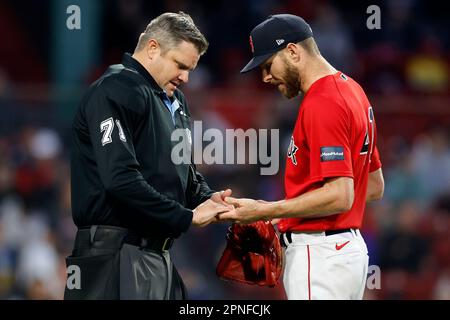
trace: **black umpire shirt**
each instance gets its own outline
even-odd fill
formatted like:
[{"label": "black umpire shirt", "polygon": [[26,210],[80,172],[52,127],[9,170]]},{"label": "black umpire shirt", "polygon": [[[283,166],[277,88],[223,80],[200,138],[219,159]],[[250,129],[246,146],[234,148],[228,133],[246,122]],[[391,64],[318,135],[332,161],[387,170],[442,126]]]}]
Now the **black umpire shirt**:
[{"label": "black umpire shirt", "polygon": [[174,118],[164,103],[165,94],[144,67],[129,54],[125,54],[121,64],[113,65],[95,82],[91,86],[81,102],[74,119],[72,130],[71,175],[72,211],[74,222],[79,227],[94,225],[110,225],[128,228],[145,236],[166,236],[177,237],[189,228],[192,220],[192,209],[210,197],[213,192],[192,164],[175,165],[171,159],[172,147],[179,142],[171,142],[171,133],[178,128],[190,128],[190,114],[182,91],[176,90],[172,99],[177,99],[180,107],[174,114]]}]

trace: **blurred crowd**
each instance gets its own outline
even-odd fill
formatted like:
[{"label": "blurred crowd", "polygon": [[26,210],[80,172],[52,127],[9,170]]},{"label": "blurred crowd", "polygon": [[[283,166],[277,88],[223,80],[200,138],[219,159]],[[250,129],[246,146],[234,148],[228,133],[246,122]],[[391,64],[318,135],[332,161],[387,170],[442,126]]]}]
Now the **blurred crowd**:
[{"label": "blurred crowd", "polygon": [[[165,11],[184,11],[190,13],[210,42],[210,48],[190,77],[190,82],[183,88],[195,120],[203,120],[203,130],[210,128],[264,128],[280,130],[280,172],[275,176],[261,176],[259,165],[198,165],[213,189],[232,188],[235,196],[272,200],[284,198],[283,178],[285,154],[301,98],[286,101],[275,89],[262,86],[258,72],[242,76],[237,73],[251,55],[247,42],[249,31],[269,14],[287,12],[300,15],[310,22],[322,54],[337,68],[361,83],[373,104],[378,126],[379,146],[386,183],[385,197],[382,201],[368,205],[362,233],[369,247],[371,265],[379,265],[381,272],[380,289],[366,290],[365,299],[450,299],[450,93],[449,72],[450,54],[445,13],[424,1],[407,0],[378,2],[382,13],[381,30],[367,30],[365,9],[372,3],[338,4],[327,1],[298,0],[294,1],[237,1],[231,8],[228,1],[209,2],[116,0],[102,5],[102,58],[85,77],[77,92],[82,92],[90,82],[102,73],[107,65],[119,62],[123,51],[133,51],[138,35],[151,18]],[[47,20],[38,31],[32,24],[49,17],[45,13],[32,17],[33,11],[46,12],[50,10],[51,2],[31,1],[32,10],[18,3],[0,3],[0,35],[16,44],[0,50],[0,219],[0,299],[62,299],[66,276],[64,257],[70,254],[76,230],[71,217],[70,188],[70,121],[61,115],[58,97],[52,96],[51,62],[49,56],[50,41],[45,33],[52,26]],[[273,289],[234,284],[216,278],[215,268],[225,245],[226,223],[199,229],[192,229],[175,243],[172,256],[185,281],[192,299],[285,299],[281,285]],[[72,99],[75,106],[81,97],[77,95]]]}]

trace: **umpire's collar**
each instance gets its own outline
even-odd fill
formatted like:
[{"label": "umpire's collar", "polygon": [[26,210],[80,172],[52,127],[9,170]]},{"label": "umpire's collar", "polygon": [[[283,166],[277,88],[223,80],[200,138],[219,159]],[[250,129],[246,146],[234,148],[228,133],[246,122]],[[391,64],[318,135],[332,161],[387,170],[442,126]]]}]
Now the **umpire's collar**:
[{"label": "umpire's collar", "polygon": [[137,60],[132,57],[130,53],[125,53],[122,60],[122,64],[127,68],[132,69],[136,71],[143,77],[148,81],[153,91],[159,94],[165,93],[164,92],[151,75]]}]

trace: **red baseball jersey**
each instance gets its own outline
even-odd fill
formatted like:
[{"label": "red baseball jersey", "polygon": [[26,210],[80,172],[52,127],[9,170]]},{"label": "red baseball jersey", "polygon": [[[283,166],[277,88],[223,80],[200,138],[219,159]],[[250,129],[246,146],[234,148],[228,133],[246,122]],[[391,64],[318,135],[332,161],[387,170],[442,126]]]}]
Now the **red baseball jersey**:
[{"label": "red baseball jersey", "polygon": [[354,182],[354,203],[350,210],[342,213],[319,218],[283,218],[278,225],[280,232],[293,231],[321,231],[361,227],[365,207],[368,178],[369,173],[380,168],[381,164],[376,146],[376,125],[373,110],[363,90],[354,80],[340,72],[335,74],[323,77],[313,83],[305,95],[300,107],[296,123],[288,150],[285,177],[285,185],[286,199],[291,199],[322,186],[325,178],[340,177],[352,177]]}]

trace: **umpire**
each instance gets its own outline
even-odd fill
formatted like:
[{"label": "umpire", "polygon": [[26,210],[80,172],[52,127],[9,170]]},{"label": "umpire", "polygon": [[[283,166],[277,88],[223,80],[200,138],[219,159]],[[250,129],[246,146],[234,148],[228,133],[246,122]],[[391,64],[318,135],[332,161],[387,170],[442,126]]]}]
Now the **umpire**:
[{"label": "umpire", "polygon": [[133,55],[125,54],[121,64],[112,65],[90,88],[82,100],[73,122],[72,133],[73,146],[71,155],[72,207],[73,219],[78,228],[72,255],[66,258],[68,276],[65,292],[65,299],[187,299],[183,282],[171,260],[169,252],[175,238],[187,231],[191,224],[195,226],[204,226],[216,220],[216,214],[230,210],[223,200],[231,191],[213,192],[193,164],[175,165],[171,158],[171,151],[176,142],[170,141],[173,130],[183,129],[189,137],[190,115],[184,95],[176,87],[188,81],[189,72],[195,68],[201,55],[207,50],[208,42],[197,28],[189,15],[180,13],[165,13],[152,20],[140,37]]}]

